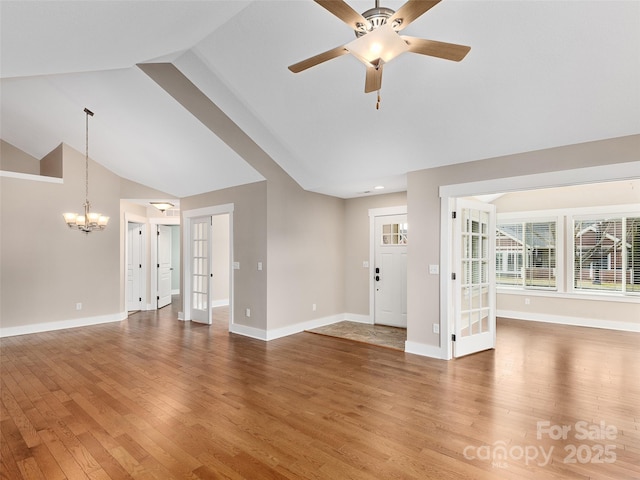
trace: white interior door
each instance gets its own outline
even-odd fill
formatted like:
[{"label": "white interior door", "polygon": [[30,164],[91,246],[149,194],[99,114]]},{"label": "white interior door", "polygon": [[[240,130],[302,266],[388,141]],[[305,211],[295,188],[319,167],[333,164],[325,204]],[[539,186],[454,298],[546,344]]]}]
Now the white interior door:
[{"label": "white interior door", "polygon": [[495,295],[495,206],[479,202],[458,199],[456,203],[456,218],[454,222],[454,256],[453,261],[455,278],[454,283],[454,356],[458,357],[484,350],[495,348],[496,336]]},{"label": "white interior door", "polygon": [[144,279],[142,265],[142,253],[143,243],[142,239],[143,235],[142,229],[142,225],[138,223],[127,222],[127,283],[126,293],[127,311],[142,310]]},{"label": "white interior door", "polygon": [[172,264],[171,260],[172,252],[172,234],[171,227],[164,225],[158,225],[157,228],[157,289],[157,308],[161,308],[171,303],[172,269]]},{"label": "white interior door", "polygon": [[375,217],[374,239],[375,257],[374,278],[375,300],[375,314],[374,323],[406,328],[407,324],[407,237],[408,231],[407,214],[400,215],[388,215]]},{"label": "white interior door", "polygon": [[210,324],[212,323],[211,295],[211,273],[210,250],[211,228],[212,220],[210,215],[206,217],[194,218],[191,222],[191,295],[192,302],[191,307],[191,319],[196,322]]}]

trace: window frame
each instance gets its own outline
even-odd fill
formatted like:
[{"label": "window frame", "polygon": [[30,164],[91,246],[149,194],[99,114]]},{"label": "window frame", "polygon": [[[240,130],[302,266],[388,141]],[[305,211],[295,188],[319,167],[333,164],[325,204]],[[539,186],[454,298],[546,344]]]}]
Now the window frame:
[{"label": "window frame", "polygon": [[596,296],[606,296],[632,298],[640,298],[640,291],[628,291],[627,287],[626,278],[624,274],[627,263],[627,249],[623,248],[620,262],[623,266],[622,270],[624,279],[621,290],[590,288],[576,288],[576,275],[575,256],[576,248],[575,223],[577,222],[610,220],[609,221],[621,220],[621,232],[622,234],[621,243],[626,244],[627,226],[627,220],[630,218],[640,218],[640,206],[637,210],[633,211],[626,209],[615,210],[603,209],[596,213],[590,213],[567,215],[567,225],[571,230],[571,237],[566,249],[570,249],[570,257],[568,261],[568,267],[567,283],[569,292],[581,296],[585,295]]},{"label": "window frame", "polygon": [[[496,288],[508,291],[530,291],[553,292],[564,292],[563,283],[565,269],[564,267],[565,263],[564,259],[565,255],[564,247],[564,224],[562,220],[562,215],[558,214],[535,212],[515,212],[511,213],[498,213],[496,216],[496,231],[499,224],[513,224],[522,223],[524,236],[525,225],[535,223],[555,223],[555,229],[556,233],[555,242],[555,286],[549,287],[545,286],[527,285],[525,275],[521,276],[521,283],[517,285],[502,284],[498,283],[496,274]],[[527,260],[527,254],[525,246],[518,252],[499,252],[502,253],[513,253],[520,256],[520,263],[522,268],[526,268]],[[507,256],[502,262],[508,262]],[[496,258],[499,253],[496,247]]]}]

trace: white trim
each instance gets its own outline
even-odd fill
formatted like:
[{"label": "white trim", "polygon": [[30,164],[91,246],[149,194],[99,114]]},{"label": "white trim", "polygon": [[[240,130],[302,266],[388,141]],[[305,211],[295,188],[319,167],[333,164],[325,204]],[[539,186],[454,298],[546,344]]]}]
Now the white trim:
[{"label": "white trim", "polygon": [[0,177],[12,178],[17,179],[33,181],[48,183],[63,184],[64,183],[62,178],[45,176],[41,175],[21,173],[20,172],[4,171],[0,170]]},{"label": "white trim", "polygon": [[180,217],[166,217],[162,216],[164,217],[149,217],[148,221],[149,221],[150,224],[165,225],[180,225]]},{"label": "white trim", "polygon": [[576,291],[573,293],[565,293],[552,290],[532,289],[525,289],[518,287],[511,288],[507,287],[500,287],[496,290],[498,295],[516,295],[530,297],[538,297],[555,298],[585,301],[610,302],[621,303],[636,303],[640,304],[640,295],[634,294],[624,294],[617,292],[596,291],[590,292],[582,292]]},{"label": "white trim", "polygon": [[407,205],[399,205],[401,206],[374,208],[368,210],[370,232],[369,253],[369,314],[370,320],[363,323],[375,324],[375,285],[373,272],[375,267],[375,252],[376,248],[375,233],[375,221],[376,217],[395,215],[407,215]]},{"label": "white trim", "polygon": [[640,161],[613,164],[556,171],[534,174],[500,178],[458,184],[444,185],[439,187],[440,197],[451,197],[490,194],[498,192],[509,192],[550,187],[555,187],[634,179],[639,179]]},{"label": "white trim", "polygon": [[405,353],[409,353],[427,357],[445,360],[449,360],[446,353],[445,349],[439,348],[441,347],[410,341],[405,341]]},{"label": "white trim", "polygon": [[345,317],[344,320],[353,322],[373,325],[374,324],[374,320],[372,315],[364,315],[360,314],[344,313]]},{"label": "white trim", "polygon": [[229,332],[232,333],[237,334],[256,339],[264,341],[267,341],[267,335],[266,330],[239,324],[235,323],[230,326]]},{"label": "white trim", "polygon": [[45,332],[73,328],[82,327],[106,323],[117,322],[127,319],[128,314],[126,311],[113,314],[59,321],[42,323],[12,327],[0,327],[0,338],[28,334]]},{"label": "white trim", "polygon": [[497,310],[497,316],[499,317],[524,321],[528,321],[549,323],[576,326],[596,328],[632,332],[640,332],[640,324],[628,322],[599,319],[589,319],[581,317],[575,317],[524,312],[504,310]]},{"label": "white trim", "polygon": [[453,224],[452,213],[455,209],[455,198],[448,197],[441,200],[440,231],[440,341],[441,357],[435,357],[449,360],[453,358],[453,350],[451,341],[450,341],[453,328],[454,296],[454,289],[449,287],[452,285],[451,276],[453,256],[452,250],[453,236]]},{"label": "white trim", "polygon": [[[287,326],[269,330],[259,329],[254,327],[238,324],[233,324],[230,330],[231,332],[253,338],[265,341],[269,341],[295,334],[311,329],[329,325],[344,321],[353,321],[358,322],[357,318],[367,317],[362,315],[348,314],[338,314],[330,316],[323,317]],[[360,322],[361,323],[369,323],[367,322]]]},{"label": "white trim", "polygon": [[266,340],[272,340],[280,338],[305,331],[306,330],[320,327],[333,324],[345,320],[344,314],[330,316],[314,319],[275,329],[267,330],[266,333]]}]

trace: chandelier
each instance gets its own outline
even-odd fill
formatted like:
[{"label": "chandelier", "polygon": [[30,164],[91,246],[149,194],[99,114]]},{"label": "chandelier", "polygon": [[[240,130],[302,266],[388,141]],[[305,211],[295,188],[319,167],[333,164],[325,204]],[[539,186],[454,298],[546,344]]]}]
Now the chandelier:
[{"label": "chandelier", "polygon": [[88,198],[89,180],[88,166],[89,162],[88,147],[88,129],[89,117],[95,114],[85,107],[84,112],[86,113],[85,160],[85,192],[84,215],[75,213],[64,213],[63,216],[65,221],[69,228],[81,231],[86,234],[95,231],[105,230],[110,217],[104,216],[100,213],[90,212],[90,203]]}]

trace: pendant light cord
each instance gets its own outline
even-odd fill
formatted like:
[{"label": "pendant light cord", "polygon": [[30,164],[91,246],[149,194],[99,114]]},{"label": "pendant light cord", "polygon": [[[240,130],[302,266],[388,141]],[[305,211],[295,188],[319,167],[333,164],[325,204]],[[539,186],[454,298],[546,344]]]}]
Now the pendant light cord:
[{"label": "pendant light cord", "polygon": [[85,108],[84,111],[86,114],[86,119],[85,142],[85,201],[88,205],[89,201],[88,199],[89,179],[89,174],[88,170],[89,162],[89,156],[88,154],[89,148],[88,144],[89,140],[88,128],[89,120],[89,116],[95,115],[89,109]]}]

